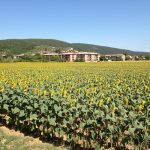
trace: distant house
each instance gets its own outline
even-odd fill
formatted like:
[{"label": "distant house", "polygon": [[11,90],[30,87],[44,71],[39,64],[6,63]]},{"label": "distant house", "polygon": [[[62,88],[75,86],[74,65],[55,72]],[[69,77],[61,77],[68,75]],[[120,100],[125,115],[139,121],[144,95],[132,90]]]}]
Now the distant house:
[{"label": "distant house", "polygon": [[133,56],[133,60],[137,61],[138,60],[146,60],[145,56]]},{"label": "distant house", "polygon": [[2,59],[6,58],[6,55],[4,54],[0,54],[0,60],[4,60]]},{"label": "distant house", "polygon": [[76,53],[63,53],[59,55],[62,55],[62,59],[63,57],[66,61],[71,62],[77,61],[90,62],[97,62],[99,59],[99,54],[98,53],[90,52],[80,52]]},{"label": "distant house", "polygon": [[80,52],[76,51],[72,52],[67,52],[65,51],[64,53],[64,51],[60,53],[51,53],[43,54],[44,56],[48,56],[50,61],[51,59],[51,57],[54,56],[58,56],[64,60],[64,61],[69,62],[81,61],[86,62],[95,62],[99,61],[99,54],[94,52]]},{"label": "distant house", "polygon": [[133,56],[130,55],[126,55],[125,58],[125,60],[129,61],[133,60]]},{"label": "distant house", "polygon": [[139,56],[140,60],[146,60],[145,56]]},{"label": "distant house", "polygon": [[25,56],[25,54],[21,54],[17,55],[14,55],[14,59],[20,58]]},{"label": "distant house", "polygon": [[125,61],[125,55],[123,54],[106,54],[108,55],[104,55],[106,61],[107,60],[108,62],[108,60],[115,61]]}]

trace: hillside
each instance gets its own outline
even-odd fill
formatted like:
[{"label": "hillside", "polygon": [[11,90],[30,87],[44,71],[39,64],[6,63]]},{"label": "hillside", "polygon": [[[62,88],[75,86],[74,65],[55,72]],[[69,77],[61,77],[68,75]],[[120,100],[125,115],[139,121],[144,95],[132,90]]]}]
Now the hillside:
[{"label": "hillside", "polygon": [[56,50],[60,50],[67,47],[72,47],[77,50],[82,51],[90,51],[97,52],[101,54],[109,54],[120,53],[124,53],[132,55],[150,55],[150,53],[148,52],[137,52],[129,50],[115,48],[103,46],[89,44],[77,43],[68,43],[63,41],[51,39],[9,39],[7,40],[0,40],[0,52],[5,52],[13,54],[18,54],[32,52],[43,50],[52,50],[50,51]]},{"label": "hillside", "polygon": [[61,48],[63,47],[67,47],[71,45],[70,44],[62,41],[57,40],[41,39],[11,39],[7,40],[0,40],[0,50],[3,51],[8,51],[14,54],[18,54],[30,52],[35,50],[37,49],[38,51],[37,46],[42,46],[49,47],[49,46]]},{"label": "hillside", "polygon": [[71,44],[74,45],[71,47],[75,47],[73,48],[83,51],[92,51],[97,52],[101,54],[112,54],[121,53],[133,55],[150,55],[150,53],[148,52],[138,52],[129,50],[116,48],[104,46],[95,45],[91,44],[75,43]]}]

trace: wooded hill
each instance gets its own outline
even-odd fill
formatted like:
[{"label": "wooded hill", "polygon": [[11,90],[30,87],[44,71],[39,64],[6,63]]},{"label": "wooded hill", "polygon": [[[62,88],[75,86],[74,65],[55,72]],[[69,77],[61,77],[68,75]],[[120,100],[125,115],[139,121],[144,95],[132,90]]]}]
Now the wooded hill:
[{"label": "wooded hill", "polygon": [[70,43],[58,40],[52,39],[10,39],[6,40],[0,40],[0,52],[3,53],[3,52],[13,54],[18,54],[34,52],[38,52],[42,50],[50,50],[48,51],[62,50],[68,47],[71,47],[79,51],[87,51],[97,52],[101,54],[112,54],[121,53],[133,55],[150,55],[150,53],[148,52],[139,52],[123,49],[109,47],[96,45],[91,44],[77,43]]}]

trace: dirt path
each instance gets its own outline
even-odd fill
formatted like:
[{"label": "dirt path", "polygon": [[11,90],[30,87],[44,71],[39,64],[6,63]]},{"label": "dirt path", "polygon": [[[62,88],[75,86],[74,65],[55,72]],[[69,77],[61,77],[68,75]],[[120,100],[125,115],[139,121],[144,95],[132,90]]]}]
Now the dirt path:
[{"label": "dirt path", "polygon": [[25,136],[24,134],[19,132],[20,131],[11,130],[8,128],[4,126],[0,126],[0,150],[42,150],[40,149],[45,150],[67,150],[67,148],[65,148],[62,146],[58,146],[58,147],[48,143],[44,143],[40,140],[38,138],[34,138],[29,136]]}]

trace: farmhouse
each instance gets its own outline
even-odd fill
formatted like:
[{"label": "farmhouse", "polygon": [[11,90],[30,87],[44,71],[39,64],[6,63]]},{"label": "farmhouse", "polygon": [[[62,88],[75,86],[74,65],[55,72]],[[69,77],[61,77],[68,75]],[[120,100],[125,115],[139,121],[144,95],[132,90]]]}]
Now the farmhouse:
[{"label": "farmhouse", "polygon": [[107,60],[110,61],[108,60],[117,61],[125,61],[125,55],[123,54],[109,54],[104,56],[106,60]]},{"label": "farmhouse", "polygon": [[14,55],[14,59],[24,57],[26,55],[24,54],[20,54],[18,55]]},{"label": "farmhouse", "polygon": [[6,55],[4,54],[0,54],[0,60],[4,59],[5,57],[6,59]]}]

